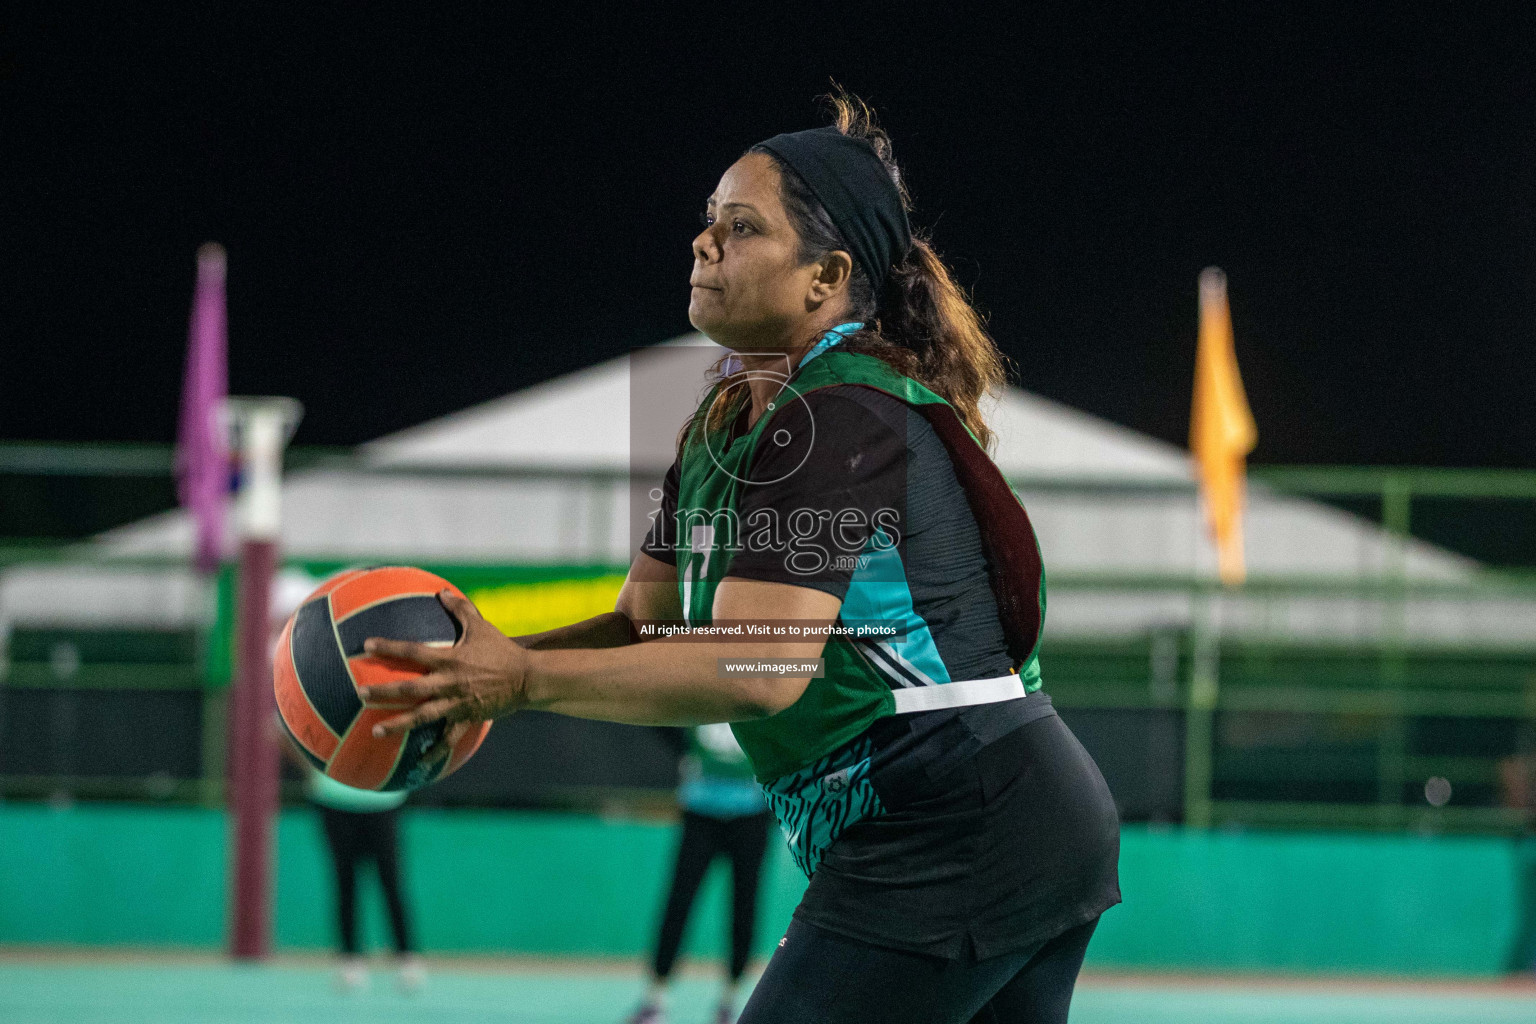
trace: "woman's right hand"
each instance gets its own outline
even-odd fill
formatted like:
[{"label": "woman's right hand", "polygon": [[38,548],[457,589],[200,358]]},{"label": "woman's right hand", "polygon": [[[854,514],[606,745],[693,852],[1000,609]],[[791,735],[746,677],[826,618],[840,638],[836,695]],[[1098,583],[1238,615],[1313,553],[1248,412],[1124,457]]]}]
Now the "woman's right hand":
[{"label": "woman's right hand", "polygon": [[366,706],[415,705],[373,727],[373,736],[380,737],[403,733],[441,719],[449,724],[442,740],[428,752],[438,757],[472,725],[512,713],[527,703],[524,682],[527,652],[486,620],[470,601],[445,588],[438,596],[448,611],[460,624],[460,638],[449,648],[384,638],[369,638],[363,647],[368,655],[413,664],[427,670],[419,678],[359,687],[357,693]]}]

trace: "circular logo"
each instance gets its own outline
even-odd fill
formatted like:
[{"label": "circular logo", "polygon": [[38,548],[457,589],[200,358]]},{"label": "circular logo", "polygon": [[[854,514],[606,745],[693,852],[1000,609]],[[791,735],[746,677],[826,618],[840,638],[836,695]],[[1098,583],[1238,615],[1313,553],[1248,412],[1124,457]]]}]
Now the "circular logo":
[{"label": "circular logo", "polygon": [[[768,381],[778,384],[781,390],[768,405],[764,415],[769,415],[793,400],[804,403],[804,396],[792,386],[784,375],[775,371],[747,371],[716,394],[710,412],[730,394],[754,381]],[[815,439],[815,417],[807,403],[804,408],[811,428],[804,452],[794,467],[772,479],[751,481],[737,474],[723,464],[720,455],[712,446],[709,431],[704,431],[704,446],[715,466],[729,477],[742,483],[752,483],[762,485],[778,483],[792,476],[807,461]],[[786,447],[795,440],[790,431],[780,428],[771,435],[772,442],[780,447]]]},{"label": "circular logo", "polygon": [[823,780],[823,790],[830,794],[840,794],[848,788],[848,770],[844,769],[826,776]]}]

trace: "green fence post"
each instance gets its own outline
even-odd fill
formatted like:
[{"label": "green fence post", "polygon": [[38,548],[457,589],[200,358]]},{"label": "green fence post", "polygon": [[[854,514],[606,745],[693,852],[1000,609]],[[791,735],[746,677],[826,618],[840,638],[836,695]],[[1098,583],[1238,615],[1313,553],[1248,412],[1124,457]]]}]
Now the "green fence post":
[{"label": "green fence post", "polygon": [[1386,586],[1383,590],[1381,656],[1379,663],[1379,683],[1384,695],[1382,716],[1378,730],[1378,806],[1382,824],[1389,827],[1395,823],[1403,801],[1403,788],[1407,778],[1407,732],[1406,709],[1401,698],[1406,676],[1407,547],[1410,539],[1412,487],[1408,474],[1388,473],[1382,479],[1382,518],[1388,537],[1383,568]]},{"label": "green fence post", "polygon": [[233,565],[222,564],[215,576],[205,582],[206,599],[212,603],[212,616],[201,637],[199,656],[199,676],[202,687],[200,748],[201,776],[199,781],[200,801],[204,806],[217,809],[224,805],[226,774],[228,689],[231,672],[231,662],[234,577]]},{"label": "green fence post", "polygon": [[205,681],[201,704],[201,732],[200,743],[201,757],[200,802],[208,808],[222,808],[224,795],[226,740],[226,691],[212,689]]},{"label": "green fence post", "polygon": [[1212,824],[1212,789],[1214,746],[1214,715],[1218,697],[1218,668],[1219,640],[1213,619],[1216,598],[1204,584],[1197,583],[1193,594],[1192,609],[1190,676],[1186,699],[1185,774],[1185,823],[1191,827],[1206,828]]}]

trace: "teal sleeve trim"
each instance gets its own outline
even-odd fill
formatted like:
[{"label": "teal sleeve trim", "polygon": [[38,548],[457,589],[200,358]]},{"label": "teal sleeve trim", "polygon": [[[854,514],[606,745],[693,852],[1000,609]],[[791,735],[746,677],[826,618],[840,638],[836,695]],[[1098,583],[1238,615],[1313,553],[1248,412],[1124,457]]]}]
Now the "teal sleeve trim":
[{"label": "teal sleeve trim", "polygon": [[833,346],[843,341],[845,337],[855,332],[865,325],[861,322],[850,322],[838,325],[829,330],[801,360],[797,368],[802,368]]},{"label": "teal sleeve trim", "polygon": [[948,683],[951,677],[938,651],[927,623],[916,612],[899,553],[883,531],[876,531],[860,556],[860,563],[853,576],[839,614],[844,622],[877,622],[899,626],[906,635],[900,640],[861,640],[857,643],[871,663],[895,688]]}]

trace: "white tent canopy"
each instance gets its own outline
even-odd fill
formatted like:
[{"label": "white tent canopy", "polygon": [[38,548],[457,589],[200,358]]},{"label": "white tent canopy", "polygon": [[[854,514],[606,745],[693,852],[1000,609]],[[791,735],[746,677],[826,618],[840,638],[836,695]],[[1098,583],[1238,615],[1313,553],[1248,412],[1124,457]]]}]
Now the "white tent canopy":
[{"label": "white tent canopy", "polygon": [[[722,352],[700,335],[687,335],[362,445],[353,465],[296,472],[285,481],[282,547],[290,559],[626,565],[654,504],[653,490],[669,460],[678,427],[704,391],[705,370]],[[1079,574],[1149,574],[1183,578],[1213,575],[1215,558],[1201,522],[1186,451],[1010,386],[988,413],[998,439],[994,458],[1026,501],[1052,578],[1069,579]],[[1374,524],[1331,508],[1254,488],[1246,523],[1248,568],[1254,576],[1321,576],[1348,579],[1400,570],[1411,580],[1459,582],[1478,571],[1474,562],[1428,544],[1396,541]],[[1052,591],[1051,626],[1073,632],[1125,632],[1188,620],[1192,612],[1185,592],[1103,591]],[[1312,598],[1291,608],[1222,612],[1238,629],[1255,616],[1272,625],[1326,634],[1372,632],[1384,616],[1354,600],[1345,611]],[[176,510],[107,533],[95,546],[101,557],[187,556],[192,548],[192,524]],[[1498,637],[1529,617],[1523,601],[1500,610],[1461,600],[1429,615],[1428,633],[1450,639]],[[0,599],[16,612],[21,588],[45,605],[47,569],[12,571]],[[1223,605],[1243,609],[1244,601],[1227,599]]]},{"label": "white tent canopy", "polygon": [[[699,335],[688,335],[417,426],[361,446],[359,466],[292,473],[285,491],[283,547],[290,557],[627,563],[632,552],[628,472],[649,486],[670,461],[672,437],[703,391],[704,370],[721,351]],[[994,459],[1025,497],[1050,566],[1057,571],[1207,573],[1213,558],[1199,522],[1187,454],[1174,446],[1010,386],[988,412],[998,438]],[[1357,575],[1384,567],[1392,540],[1375,525],[1312,502],[1281,498],[1256,488],[1247,521],[1249,566],[1255,574]],[[183,513],[171,512],[110,532],[101,541],[102,551],[120,555],[182,555],[191,550],[191,527]],[[1410,578],[1456,579],[1473,570],[1471,562],[1428,545],[1410,544],[1405,555]],[[1059,485],[1070,481],[1176,485],[1162,491],[1062,491]],[[640,521],[651,508],[644,486],[635,501]]]},{"label": "white tent canopy", "polygon": [[[703,392],[704,373],[722,350],[700,334],[689,334],[660,346],[600,364],[363,445],[362,452],[373,465],[588,469],[627,471],[636,463],[632,431],[632,395],[649,408],[659,408],[673,433]],[[1010,386],[988,412],[988,420],[1001,439],[993,456],[1005,474],[1013,478],[1054,477],[1178,481],[1189,480],[1188,455],[1171,445]]]}]

